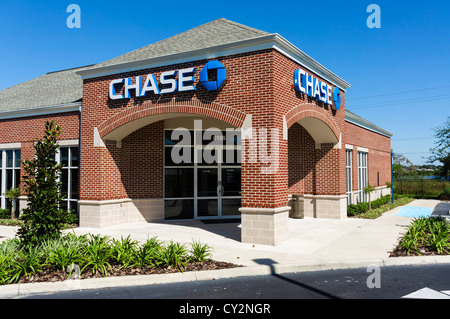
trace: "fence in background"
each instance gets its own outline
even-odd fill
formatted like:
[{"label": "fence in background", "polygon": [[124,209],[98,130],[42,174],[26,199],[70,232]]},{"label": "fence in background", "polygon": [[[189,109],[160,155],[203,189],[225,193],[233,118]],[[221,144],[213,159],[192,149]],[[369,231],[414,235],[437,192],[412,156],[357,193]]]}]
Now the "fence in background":
[{"label": "fence in background", "polygon": [[417,195],[426,196],[437,196],[445,192],[450,192],[450,181],[441,179],[419,178],[398,178],[394,180],[394,193],[399,194]]}]

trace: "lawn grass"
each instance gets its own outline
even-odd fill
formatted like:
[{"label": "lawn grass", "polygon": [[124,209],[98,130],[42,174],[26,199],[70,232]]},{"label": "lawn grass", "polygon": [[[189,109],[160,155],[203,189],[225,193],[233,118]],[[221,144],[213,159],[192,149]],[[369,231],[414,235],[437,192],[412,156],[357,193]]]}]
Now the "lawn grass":
[{"label": "lawn grass", "polygon": [[394,200],[394,203],[390,203],[383,205],[378,208],[369,210],[365,212],[355,216],[354,217],[360,218],[371,219],[375,219],[379,217],[384,213],[397,207],[405,205],[413,201],[414,199],[415,198],[407,197],[401,197],[399,198]]},{"label": "lawn grass", "polygon": [[23,223],[23,221],[18,219],[13,219],[7,218],[9,219],[0,219],[0,225],[9,226],[21,226]]}]

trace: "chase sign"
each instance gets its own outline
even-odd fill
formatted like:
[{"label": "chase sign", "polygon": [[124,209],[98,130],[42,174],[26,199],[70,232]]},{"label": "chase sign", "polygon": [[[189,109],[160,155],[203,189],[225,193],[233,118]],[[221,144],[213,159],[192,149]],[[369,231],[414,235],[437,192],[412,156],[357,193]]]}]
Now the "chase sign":
[{"label": "chase sign", "polygon": [[[131,78],[124,78],[112,80],[109,85],[109,96],[111,100],[126,99],[131,98],[130,91],[134,89],[136,97],[143,97],[148,95],[148,93],[152,93],[156,95],[173,93],[178,92],[194,91],[198,89],[194,84],[195,79],[194,77],[196,70],[195,66],[190,68],[161,72],[158,83],[154,74],[147,75],[145,79],[141,76],[136,76],[134,84],[132,84]],[[207,62],[200,72],[200,79],[199,84],[203,86],[207,91],[214,91],[222,88],[226,82],[227,77],[225,68],[217,59]],[[123,86],[123,94],[117,93],[116,86],[122,84]],[[217,74],[214,80],[208,78],[214,70]]]},{"label": "chase sign", "polygon": [[335,87],[333,91],[331,86],[325,83],[320,81],[305,71],[299,69],[294,71],[294,87],[297,92],[302,93],[314,98],[318,101],[320,101],[331,106],[334,110],[339,110],[341,105],[341,97],[339,88]]}]

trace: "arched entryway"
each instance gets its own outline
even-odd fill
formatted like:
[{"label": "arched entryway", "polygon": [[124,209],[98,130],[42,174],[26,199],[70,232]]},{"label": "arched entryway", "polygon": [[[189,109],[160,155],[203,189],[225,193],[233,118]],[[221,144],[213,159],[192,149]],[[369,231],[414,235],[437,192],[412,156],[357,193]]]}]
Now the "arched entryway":
[{"label": "arched entryway", "polygon": [[179,99],[171,100],[166,103],[153,103],[146,101],[139,105],[124,110],[118,113],[104,121],[97,127],[99,135],[103,140],[120,140],[132,132],[151,123],[168,118],[179,117],[185,115],[195,115],[215,119],[229,124],[234,127],[242,127],[246,117],[245,113],[234,108],[221,104],[213,102],[209,103],[205,103],[195,99],[184,100]]},{"label": "arched entryway", "polygon": [[346,180],[342,178],[342,162],[341,133],[335,119],[324,109],[312,104],[301,104],[292,109],[286,116],[286,121],[288,129],[288,194],[293,195],[300,195],[301,205],[297,206],[301,208],[304,216],[309,217],[336,218],[345,218],[346,210],[343,205],[342,182]]},{"label": "arched entryway", "polygon": [[165,220],[220,219],[240,218],[241,202],[241,154],[240,127],[244,124],[246,115],[242,112],[218,103],[202,103],[193,99],[183,104],[174,102],[161,104],[144,103],[122,111],[104,121],[94,129],[94,140],[92,151],[97,153],[96,159],[100,170],[104,172],[105,178],[100,186],[105,187],[115,199],[108,201],[85,200],[80,201],[81,209],[107,210],[109,214],[97,214],[106,216],[98,227],[129,222]]}]

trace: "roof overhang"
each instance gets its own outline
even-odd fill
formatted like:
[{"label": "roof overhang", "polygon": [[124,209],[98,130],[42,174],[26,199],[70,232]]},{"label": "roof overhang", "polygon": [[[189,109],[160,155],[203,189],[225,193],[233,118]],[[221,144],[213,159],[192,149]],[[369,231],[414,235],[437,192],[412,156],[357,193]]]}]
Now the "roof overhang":
[{"label": "roof overhang", "polygon": [[30,109],[22,109],[10,111],[0,112],[0,120],[27,117],[48,115],[53,114],[71,112],[77,112],[75,111],[81,112],[82,102],[73,102],[71,103],[60,104],[45,106],[37,107]]},{"label": "roof overhang", "polygon": [[135,61],[105,66],[96,67],[75,72],[83,79],[87,79],[145,69],[206,59],[212,59],[224,56],[250,52],[268,49],[272,49],[276,50],[285,56],[291,59],[306,69],[316,74],[344,91],[351,85],[323,66],[278,34],[267,35],[230,43],[200,49]]}]

